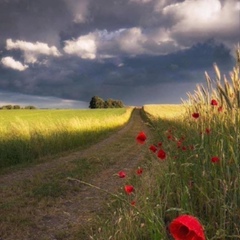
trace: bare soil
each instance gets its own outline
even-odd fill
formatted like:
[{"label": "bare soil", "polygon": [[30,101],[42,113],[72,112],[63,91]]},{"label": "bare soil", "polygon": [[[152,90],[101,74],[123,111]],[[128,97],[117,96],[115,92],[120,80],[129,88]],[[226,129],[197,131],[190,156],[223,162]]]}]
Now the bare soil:
[{"label": "bare soil", "polygon": [[[100,142],[84,150],[76,151],[62,157],[43,163],[7,174],[0,176],[0,240],[59,240],[64,239],[68,240],[77,239],[82,240],[89,239],[85,230],[93,225],[97,217],[105,214],[107,204],[109,200],[109,195],[97,189],[78,182],[69,180],[69,177],[73,177],[113,193],[122,191],[122,180],[116,175],[121,169],[129,173],[137,170],[147,151],[147,147],[143,147],[134,141],[139,131],[144,131],[150,139],[150,131],[147,125],[141,118],[140,113],[140,109],[135,109],[128,124],[119,131]],[[81,173],[82,165],[84,168]]]}]

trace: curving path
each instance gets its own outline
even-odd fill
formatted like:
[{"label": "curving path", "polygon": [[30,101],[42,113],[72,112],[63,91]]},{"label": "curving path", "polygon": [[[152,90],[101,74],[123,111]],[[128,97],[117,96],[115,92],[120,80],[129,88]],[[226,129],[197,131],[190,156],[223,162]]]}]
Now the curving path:
[{"label": "curving path", "polygon": [[[97,168],[94,175],[87,177],[89,183],[113,193],[118,191],[122,184],[122,180],[117,177],[118,171],[123,170],[127,172],[136,171],[140,161],[144,158],[147,148],[141,146],[136,143],[135,138],[140,131],[145,131],[149,138],[150,136],[149,128],[142,120],[140,114],[140,109],[135,109],[129,122],[124,128],[102,141],[84,150],[74,152],[66,156],[9,174],[0,176],[0,240],[55,240],[88,239],[86,235],[83,235],[83,229],[92,224],[97,215],[104,214],[108,197],[106,193],[78,182],[69,180],[67,175],[69,171],[76,163],[82,159],[89,162],[93,161]],[[61,189],[65,189],[65,193],[57,195],[53,198],[40,198],[36,200],[36,191],[34,192],[34,186],[46,183],[53,182],[53,187],[60,184],[54,182],[59,178]],[[2,209],[5,215],[1,217]],[[6,211],[8,211],[9,217],[6,217]],[[52,190],[57,192],[58,193],[57,188]],[[35,193],[33,198],[32,192]],[[40,188],[43,192],[45,190]]]}]

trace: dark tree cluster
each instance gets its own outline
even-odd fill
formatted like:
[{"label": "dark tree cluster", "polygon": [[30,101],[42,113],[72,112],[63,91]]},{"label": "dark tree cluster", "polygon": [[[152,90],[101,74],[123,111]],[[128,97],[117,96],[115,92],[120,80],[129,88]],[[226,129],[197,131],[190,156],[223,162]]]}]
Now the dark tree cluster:
[{"label": "dark tree cluster", "polygon": [[19,105],[3,105],[5,106],[1,106],[0,109],[5,110],[20,109],[36,109],[36,107],[31,105],[23,107],[22,107]]},{"label": "dark tree cluster", "polygon": [[96,96],[92,97],[92,98],[90,102],[89,108],[93,109],[100,108],[123,108],[124,106],[123,102],[119,100],[110,99],[104,100],[101,98],[97,96]]}]

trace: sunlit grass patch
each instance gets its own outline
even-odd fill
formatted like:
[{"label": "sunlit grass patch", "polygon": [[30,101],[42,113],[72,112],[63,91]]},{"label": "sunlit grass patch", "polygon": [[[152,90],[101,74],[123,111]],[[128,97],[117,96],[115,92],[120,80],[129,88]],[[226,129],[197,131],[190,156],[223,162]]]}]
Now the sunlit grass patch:
[{"label": "sunlit grass patch", "polygon": [[0,110],[0,116],[2,124],[0,130],[0,150],[1,154],[0,161],[0,168],[18,164],[21,163],[32,162],[42,157],[59,153],[81,147],[85,147],[96,142],[110,133],[118,129],[128,122],[130,118],[133,109],[132,108],[122,109],[108,109],[86,110],[15,110]]},{"label": "sunlit grass patch", "polygon": [[149,105],[144,105],[143,108],[144,112],[148,114],[152,117],[156,119],[160,118],[163,119],[170,119],[174,118],[176,119],[181,116],[185,113],[185,109],[183,105],[181,104],[147,104]]}]

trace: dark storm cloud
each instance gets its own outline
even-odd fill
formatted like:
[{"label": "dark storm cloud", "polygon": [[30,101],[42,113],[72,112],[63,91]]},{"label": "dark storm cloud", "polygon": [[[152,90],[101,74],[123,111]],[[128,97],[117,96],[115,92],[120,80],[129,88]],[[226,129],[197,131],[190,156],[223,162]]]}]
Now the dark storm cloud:
[{"label": "dark storm cloud", "polygon": [[65,41],[70,36],[77,37],[80,35],[84,35],[94,31],[97,29],[102,30],[106,29],[109,31],[113,31],[118,30],[124,28],[129,28],[137,26],[144,25],[149,21],[149,17],[153,18],[152,17],[153,9],[152,3],[143,6],[135,3],[128,0],[101,0],[95,1],[91,0],[93,1],[89,1],[86,17],[86,21],[82,22],[75,22],[72,26],[61,33]]},{"label": "dark storm cloud", "polygon": [[59,32],[68,26],[72,19],[72,15],[69,11],[64,1],[60,0],[43,0],[39,1],[25,0],[11,0],[7,1],[1,0],[0,3],[0,34],[1,32],[0,41],[1,45],[5,45],[6,39],[10,38],[15,40],[18,39],[26,41],[34,42],[38,41],[41,42],[45,42],[52,45],[55,45],[59,43]]},{"label": "dark storm cloud", "polygon": [[[230,50],[221,45],[217,45],[212,41],[202,44],[197,44],[193,48],[178,53],[174,53],[167,56],[143,56],[136,58],[123,58],[116,61],[112,59],[108,59],[103,62],[100,61],[82,60],[77,57],[65,57],[59,58],[42,65],[36,65],[20,73],[2,67],[2,72],[0,84],[0,88],[5,90],[45,96],[54,96],[62,98],[81,100],[88,102],[93,95],[99,95],[104,98],[115,98],[122,99],[130,105],[133,98],[140,98],[143,105],[143,99],[148,98],[147,103],[151,99],[160,95],[159,100],[168,97],[163,89],[174,92],[184,92],[192,90],[196,83],[204,82],[204,71],[212,72],[212,66],[215,61],[222,71],[227,74],[233,63],[233,59],[230,53]],[[179,102],[181,96],[175,97],[170,100],[174,102]],[[185,83],[183,88],[181,83]],[[144,88],[146,91],[144,95]]]},{"label": "dark storm cloud", "polygon": [[38,108],[88,108],[89,103],[87,102],[71,100],[67,99],[63,99],[55,97],[45,97],[33,95],[28,95],[11,92],[4,92],[0,91],[0,106],[9,105],[19,105],[22,107],[32,105]]},{"label": "dark storm cloud", "polygon": [[176,102],[185,92],[193,89],[197,82],[204,82],[204,70],[212,72],[212,65],[215,61],[222,71],[227,73],[232,67],[234,63],[233,58],[234,47],[239,42],[240,12],[240,1],[234,0],[178,0],[165,1],[160,0],[40,0],[0,0],[0,89],[11,92],[16,92],[41,96],[53,96],[63,98],[89,101],[93,95],[99,95],[104,98],[116,98],[121,99],[129,104],[146,103],[157,101],[168,101],[167,96],[174,95],[168,102]]}]

